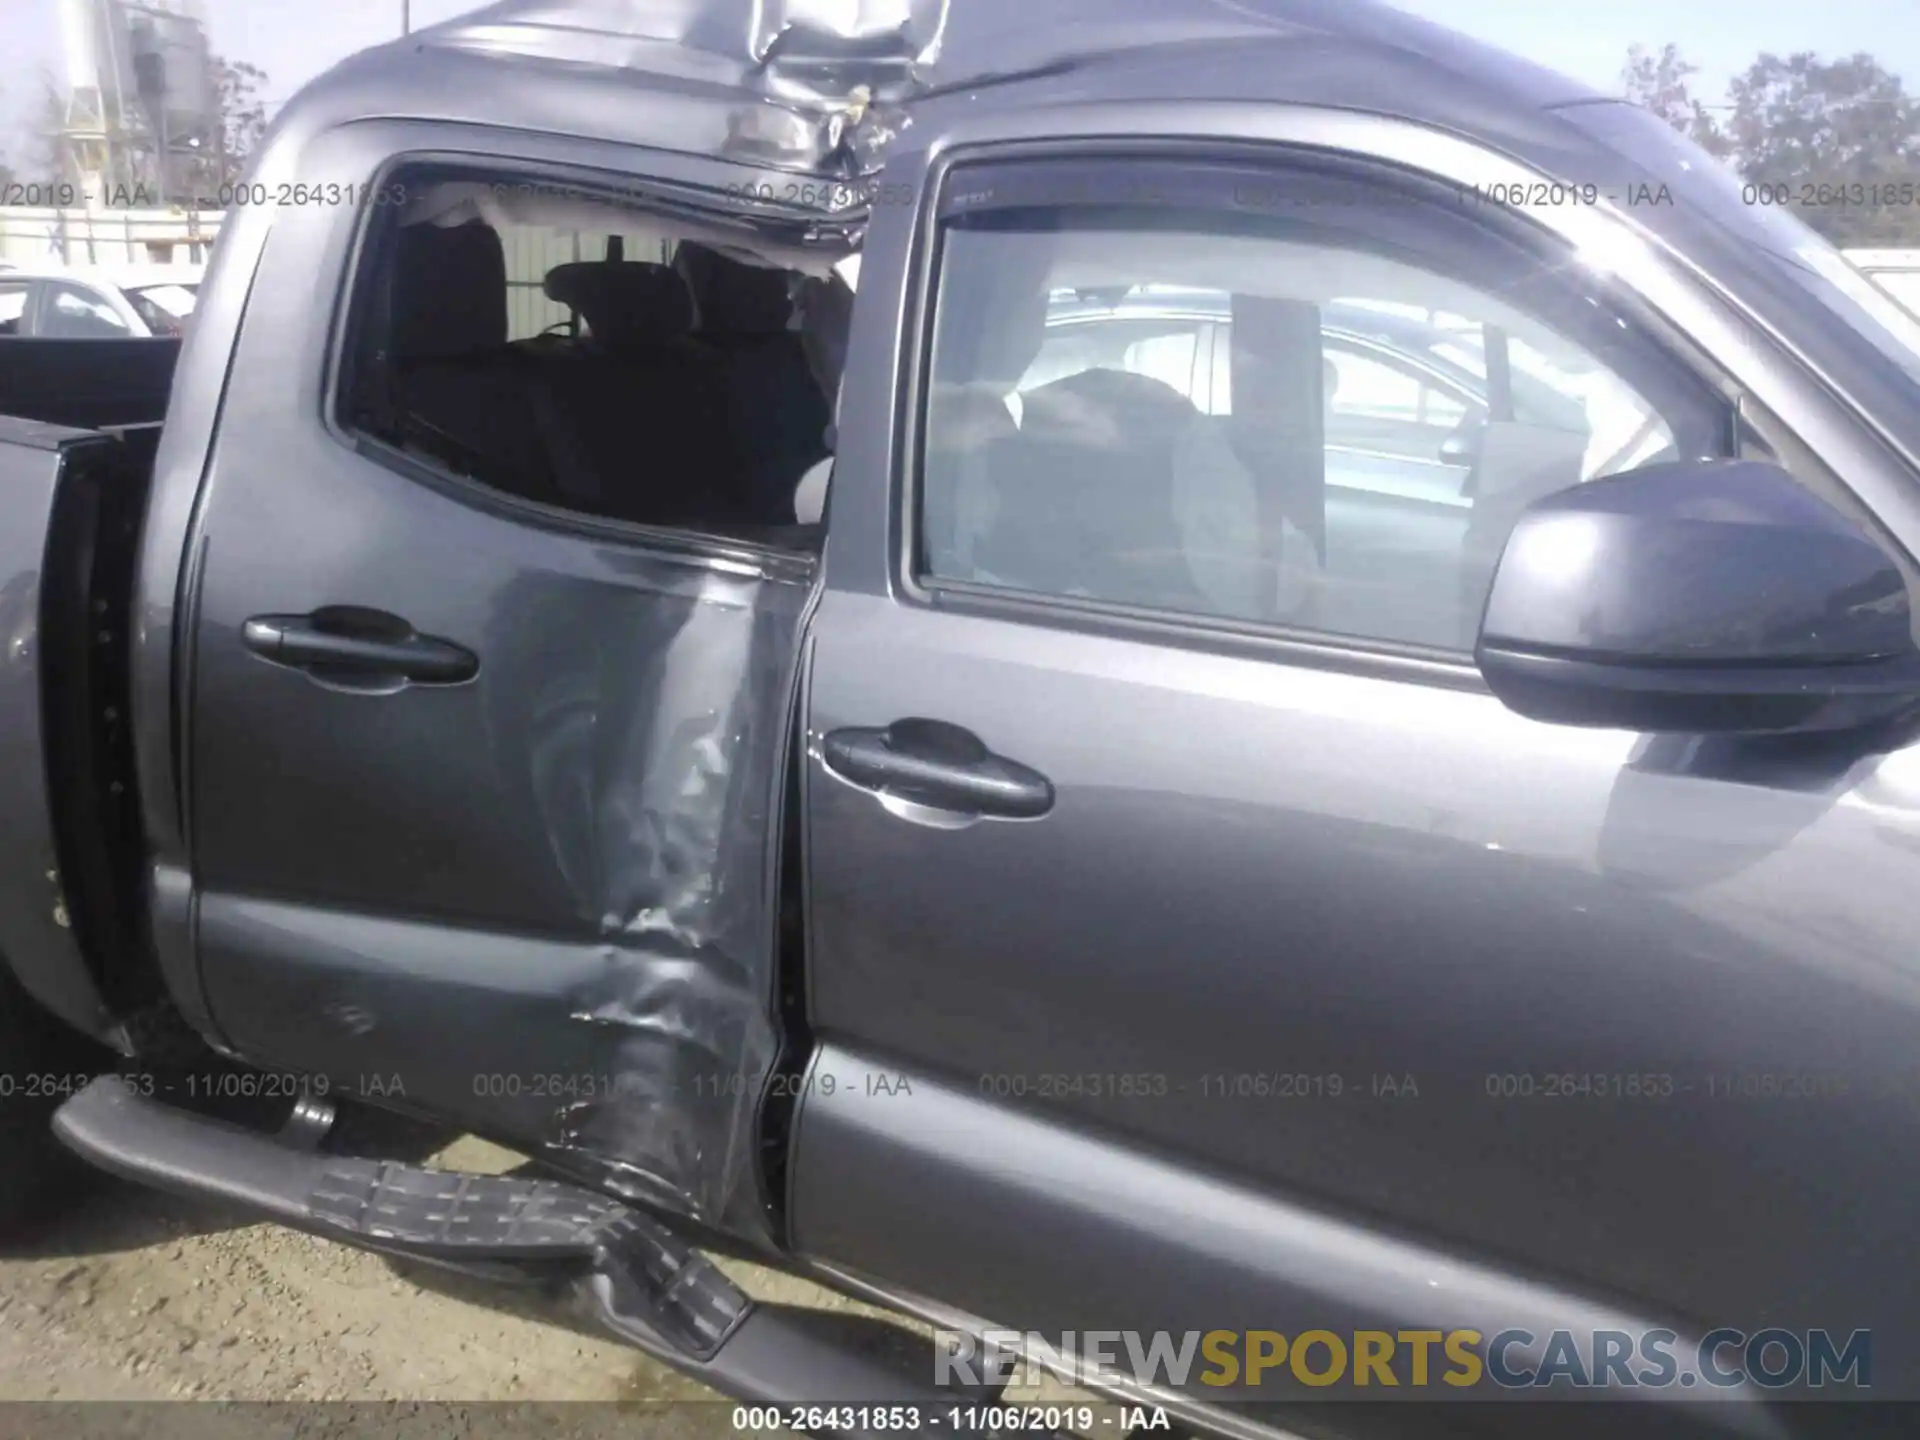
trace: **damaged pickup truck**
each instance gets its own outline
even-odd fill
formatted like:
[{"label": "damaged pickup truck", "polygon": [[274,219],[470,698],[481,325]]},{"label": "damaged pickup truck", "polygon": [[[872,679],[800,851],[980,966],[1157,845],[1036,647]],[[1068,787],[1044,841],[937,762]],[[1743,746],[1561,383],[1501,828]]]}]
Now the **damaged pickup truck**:
[{"label": "damaged pickup truck", "polygon": [[[1904,311],[1650,116],[1366,0],[917,0],[851,9],[797,0],[510,0],[347,61],[285,107],[232,214],[184,343],[17,342],[0,351],[0,643],[0,1025],[7,1209],[20,1218],[70,1150],[106,1169],[382,1251],[570,1286],[619,1335],[746,1401],[908,1402],[994,1395],[998,1366],[900,1365],[743,1294],[702,1254],[748,1255],[957,1333],[1247,1336],[1245,1374],[1067,1357],[1081,1381],[1222,1434],[1795,1434],[1920,1394],[1920,983],[1920,729],[1912,593],[1920,534],[1920,343]],[[364,1101],[480,1133],[533,1157],[528,1173],[472,1178],[355,1153],[332,1117]],[[1634,1362],[1606,1405],[1515,1405],[1619,1374],[1621,1334]],[[1466,1356],[1448,1389],[1420,1334]],[[819,1424],[886,1430],[891,1412],[859,1409]],[[1640,1365],[1667,1334],[1681,1378]]]}]

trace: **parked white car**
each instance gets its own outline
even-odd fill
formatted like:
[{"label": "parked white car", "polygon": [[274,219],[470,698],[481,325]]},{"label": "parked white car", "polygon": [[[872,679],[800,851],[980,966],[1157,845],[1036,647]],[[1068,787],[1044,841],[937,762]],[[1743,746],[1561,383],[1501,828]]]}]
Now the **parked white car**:
[{"label": "parked white car", "polygon": [[1847,258],[1910,311],[1920,316],[1920,250],[1858,249],[1843,252]]},{"label": "parked white car", "polygon": [[161,266],[110,268],[26,268],[9,264],[0,273],[0,337],[83,338],[132,338],[180,335],[193,310],[204,269],[199,266]]}]

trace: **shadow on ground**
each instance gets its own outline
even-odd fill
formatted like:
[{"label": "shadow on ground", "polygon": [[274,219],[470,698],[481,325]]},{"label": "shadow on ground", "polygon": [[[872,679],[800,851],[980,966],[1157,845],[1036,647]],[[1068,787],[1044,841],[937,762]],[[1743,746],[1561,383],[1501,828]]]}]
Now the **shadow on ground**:
[{"label": "shadow on ground", "polygon": [[[123,1253],[194,1236],[209,1235],[261,1222],[262,1217],[239,1206],[206,1199],[184,1197],[123,1181],[62,1152],[56,1162],[69,1172],[37,1218],[0,1240],[0,1259],[38,1259]],[[363,1106],[343,1105],[324,1147],[329,1152],[421,1163],[446,1146],[455,1134],[446,1128]]]},{"label": "shadow on ground", "polygon": [[78,1258],[133,1251],[193,1236],[213,1234],[258,1222],[240,1209],[168,1195],[97,1172],[79,1177],[71,1193],[59,1204],[0,1242],[0,1259]]}]

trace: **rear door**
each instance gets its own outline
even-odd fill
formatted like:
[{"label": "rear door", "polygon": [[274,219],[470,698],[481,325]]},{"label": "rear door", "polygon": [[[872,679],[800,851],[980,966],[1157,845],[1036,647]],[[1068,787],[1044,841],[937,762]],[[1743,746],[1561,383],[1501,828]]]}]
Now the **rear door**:
[{"label": "rear door", "polygon": [[[1833,472],[1792,440],[1834,423],[1804,383],[1757,360],[1725,315],[1656,267],[1638,270],[1724,370],[1634,287],[1578,263],[1566,234],[1486,208],[1464,212],[1444,187],[1277,148],[1265,157],[1138,141],[1121,168],[1070,147],[956,148],[928,170],[925,218],[877,217],[843,420],[826,591],[811,634],[807,786],[810,1012],[824,1051],[800,1124],[795,1234],[822,1262],[1022,1328],[1317,1328],[1592,1322],[1616,1301],[1657,1316],[1893,1315],[1853,1234],[1866,1205],[1878,1244],[1912,1254],[1896,1215],[1920,1164],[1913,1110],[1881,1114],[1869,1100],[1732,1104],[1784,1075],[1852,1076],[1859,1054],[1900,1055],[1915,1009],[1854,965],[1907,968],[1906,864],[1852,794],[1879,762],[1857,747],[1815,757],[1534,724],[1502,708],[1470,660],[1480,595],[1518,504],[1603,472],[1582,448],[1507,421],[1461,507],[1378,493],[1360,507],[1335,491],[1330,427],[1316,450],[1327,552],[1299,605],[1229,607],[1205,583],[1240,531],[1204,519],[1268,513],[1234,493],[1299,480],[1257,426],[1318,391],[1320,326],[1298,310],[1376,302],[1453,313],[1550,356],[1574,407],[1630,405],[1669,456],[1776,448],[1811,486],[1833,488]],[[1235,338],[1230,455],[1179,429],[1169,464],[1139,413],[1164,399],[1108,377],[1077,390],[1074,427],[1021,396],[1021,423],[952,431],[945,390],[1004,391],[1042,337],[1047,292],[1090,284],[1217,288],[1268,329],[1264,351]],[[1448,147],[1393,148],[1393,127],[1322,119],[1303,132],[1319,144],[1425,163]],[[1300,195],[1299,207],[1250,216],[1236,194]],[[969,547],[928,532],[958,513],[984,528]],[[1914,769],[1911,750],[1885,758],[1881,783]],[[1011,518],[1027,529],[1021,550],[993,532]],[[1501,166],[1459,145],[1464,172]]]},{"label": "rear door", "polygon": [[[452,172],[379,167],[447,138],[433,126],[353,127],[313,143],[304,160],[314,185],[357,194],[382,173],[382,205],[279,210],[254,277],[192,537],[184,794],[192,853],[194,970],[208,1023],[235,1051],[307,1075],[297,1082],[446,1117],[524,1147],[620,1190],[710,1221],[737,1207],[749,1229],[760,1222],[749,1120],[778,1041],[771,1014],[772,880],[796,634],[814,566],[807,553],[611,521],[552,501],[517,464],[551,438],[531,340],[566,314],[540,294],[540,266],[601,254],[629,211],[592,209],[589,199],[630,153],[602,146],[601,170],[564,178],[582,236],[472,224],[401,233],[406,187],[518,182],[531,195],[529,141],[460,139],[470,158]],[[714,458],[672,436],[635,434],[634,482],[658,473],[694,491]],[[430,402],[433,416],[397,428],[387,411]],[[345,275],[338,292],[315,297],[312,277]]]}]

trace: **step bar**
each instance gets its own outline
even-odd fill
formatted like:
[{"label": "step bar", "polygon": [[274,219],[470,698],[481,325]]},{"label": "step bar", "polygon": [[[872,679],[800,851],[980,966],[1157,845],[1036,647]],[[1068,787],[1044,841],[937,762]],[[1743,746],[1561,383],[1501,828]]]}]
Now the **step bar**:
[{"label": "step bar", "polygon": [[[91,1163],[128,1180],[193,1198],[221,1201],[330,1240],[506,1279],[563,1276],[586,1311],[610,1332],[671,1367],[738,1401],[766,1405],[850,1407],[867,1407],[913,1405],[944,1416],[948,1406],[990,1406],[1001,1386],[936,1386],[932,1351],[924,1337],[882,1320],[756,1302],[733,1284],[706,1256],[655,1219],[599,1193],[552,1180],[438,1171],[383,1160],[315,1153],[259,1132],[165,1104],[110,1075],[95,1081],[59,1107],[52,1125],[60,1141]],[[857,1425],[820,1427],[815,1433],[862,1437],[871,1432]]]}]

